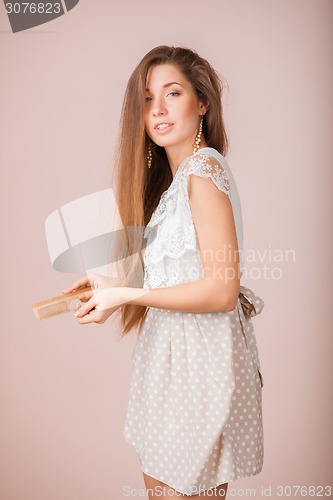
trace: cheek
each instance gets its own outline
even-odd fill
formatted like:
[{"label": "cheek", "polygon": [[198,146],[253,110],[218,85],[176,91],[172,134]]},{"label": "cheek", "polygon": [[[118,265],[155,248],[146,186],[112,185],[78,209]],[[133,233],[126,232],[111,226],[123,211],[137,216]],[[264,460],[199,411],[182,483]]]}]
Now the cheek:
[{"label": "cheek", "polygon": [[192,128],[197,126],[196,125],[198,118],[198,114],[196,111],[196,105],[194,101],[193,100],[189,100],[186,104],[183,109],[183,116],[186,121],[188,125],[188,128]]},{"label": "cheek", "polygon": [[184,117],[184,127],[185,125],[187,131],[189,132],[193,132],[197,127],[198,118],[197,114],[194,113],[193,108],[189,108],[185,114],[183,115]]},{"label": "cheek", "polygon": [[146,131],[149,131],[151,128],[151,126],[148,114],[146,112],[144,115],[144,126]]},{"label": "cheek", "polygon": [[143,117],[145,124],[146,127],[150,127],[148,126],[152,124],[152,122],[153,118],[151,114],[150,109],[146,108],[143,114]]}]

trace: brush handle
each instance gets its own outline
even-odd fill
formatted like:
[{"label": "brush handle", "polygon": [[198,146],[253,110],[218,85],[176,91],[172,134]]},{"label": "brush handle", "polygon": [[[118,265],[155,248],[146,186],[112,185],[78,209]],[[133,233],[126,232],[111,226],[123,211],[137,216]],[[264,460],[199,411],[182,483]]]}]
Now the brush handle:
[{"label": "brush handle", "polygon": [[78,289],[75,291],[67,293],[39,302],[32,305],[33,308],[39,308],[66,300],[66,301],[70,301],[74,298],[85,292],[93,290],[91,286],[88,286],[83,288]]}]

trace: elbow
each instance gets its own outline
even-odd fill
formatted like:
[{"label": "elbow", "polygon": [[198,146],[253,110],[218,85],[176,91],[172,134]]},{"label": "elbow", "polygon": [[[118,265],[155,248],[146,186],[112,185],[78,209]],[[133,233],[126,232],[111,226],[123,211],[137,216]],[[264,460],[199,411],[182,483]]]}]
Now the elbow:
[{"label": "elbow", "polygon": [[238,295],[236,300],[234,297],[234,295],[227,300],[223,306],[223,311],[225,312],[229,312],[234,311],[235,307],[236,308],[238,300]]},{"label": "elbow", "polygon": [[216,312],[229,312],[234,311],[237,306],[239,295],[239,286],[236,291],[230,292],[232,291],[225,291],[225,289],[222,293],[221,291],[215,295],[215,297],[219,297],[219,300],[215,301],[216,302],[215,309]]},{"label": "elbow", "polygon": [[229,312],[234,311],[237,305],[237,299],[236,301],[232,298],[223,300],[220,299],[215,301],[211,300],[210,303],[209,312]]},{"label": "elbow", "polygon": [[210,312],[229,312],[234,311],[237,305],[239,299],[240,287],[240,282],[234,282],[227,285],[227,286],[223,283],[217,281],[211,280],[207,280],[208,285],[210,289],[209,290],[207,298],[207,304],[209,308]]}]

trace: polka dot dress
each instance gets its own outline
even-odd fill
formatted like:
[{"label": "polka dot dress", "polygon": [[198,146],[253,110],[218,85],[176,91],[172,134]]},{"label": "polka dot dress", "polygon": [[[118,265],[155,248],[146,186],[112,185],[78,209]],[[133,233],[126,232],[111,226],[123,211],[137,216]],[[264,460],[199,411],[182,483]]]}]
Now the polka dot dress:
[{"label": "polka dot dress", "polygon": [[[262,396],[263,382],[252,318],[261,312],[264,302],[252,290],[241,285],[240,292],[236,308],[230,312],[195,313],[153,308],[149,309],[142,328],[138,335],[132,359],[132,371],[124,433],[125,439],[134,446],[138,453],[142,471],[170,486],[180,493],[193,495],[230,481],[257,474],[262,470],[264,453],[263,445]],[[163,256],[163,268],[160,260],[155,262],[153,258],[154,245],[165,236],[158,230],[153,242],[147,248],[145,255],[145,286],[173,286],[176,275],[177,284],[190,280],[169,271],[170,267]],[[159,208],[164,211],[172,206],[180,217],[180,200],[186,197],[179,172],[188,174],[181,164],[169,189],[162,195],[160,204],[147,227],[160,227],[163,222]],[[230,189],[231,173],[216,154],[191,156],[191,160],[204,155],[205,161],[200,167],[200,173],[212,157],[224,174],[216,186]],[[188,248],[178,259],[198,265],[192,249]],[[171,193],[172,204],[168,204],[165,193]],[[163,280],[156,285],[158,279]]]}]

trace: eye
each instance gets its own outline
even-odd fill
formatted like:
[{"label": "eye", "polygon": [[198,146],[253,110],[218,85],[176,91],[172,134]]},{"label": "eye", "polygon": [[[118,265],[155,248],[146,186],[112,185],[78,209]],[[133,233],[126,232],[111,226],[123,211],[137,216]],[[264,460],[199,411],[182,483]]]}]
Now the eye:
[{"label": "eye", "polygon": [[175,92],[171,92],[167,95],[179,95],[179,92],[173,91]]},{"label": "eye", "polygon": [[152,98],[147,96],[145,99],[145,102],[150,102],[148,101],[152,99]]}]

